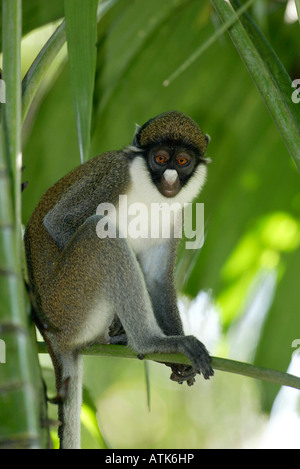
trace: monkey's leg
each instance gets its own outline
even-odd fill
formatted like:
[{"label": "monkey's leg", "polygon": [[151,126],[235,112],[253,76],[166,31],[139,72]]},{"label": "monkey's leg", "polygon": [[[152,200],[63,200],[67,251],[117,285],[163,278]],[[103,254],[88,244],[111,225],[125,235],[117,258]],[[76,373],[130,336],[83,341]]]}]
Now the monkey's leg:
[{"label": "monkey's leg", "polygon": [[[56,383],[58,395],[63,383],[68,379],[68,393],[64,402],[59,404],[59,415],[62,425],[59,430],[62,448],[80,448],[81,369],[79,351],[81,347],[94,341],[96,338],[104,343],[109,342],[109,327],[112,323],[116,311],[130,316],[127,321],[128,327],[133,329],[132,335],[135,335],[136,322],[139,323],[139,313],[140,303],[149,302],[138,264],[131,249],[125,239],[99,239],[96,233],[96,226],[101,217],[93,216],[84,223],[67,244],[57,261],[50,278],[47,281],[47,294],[41,298],[43,312],[47,322],[43,334],[48,345],[54,365],[56,374]],[[145,299],[139,295],[139,288],[144,291]],[[152,321],[155,326],[159,330],[152,315]],[[151,313],[151,307],[148,303],[148,308]]]},{"label": "monkey's leg", "polygon": [[[213,374],[209,364],[210,359],[204,345],[192,336],[166,336],[157,324],[141,268],[127,240],[120,237],[100,239],[96,233],[97,223],[103,218],[96,215],[89,218],[76,232],[66,246],[56,264],[48,283],[49,295],[43,305],[43,309],[50,322],[57,327],[55,334],[48,334],[62,370],[63,379],[70,378],[71,393],[64,404],[62,437],[63,447],[65,441],[72,441],[72,436],[66,435],[66,429],[78,435],[72,415],[66,413],[70,409],[73,413],[76,406],[80,408],[79,381],[81,376],[76,363],[77,351],[83,346],[102,336],[104,344],[108,342],[108,331],[116,311],[126,332],[129,345],[139,354],[156,353],[173,353],[182,352],[191,360],[193,369],[207,377]],[[75,406],[70,402],[76,400]]]},{"label": "monkey's leg", "polygon": [[[181,384],[186,381],[189,386],[193,385],[195,381],[195,376],[196,374],[192,367],[193,366],[179,364],[169,363],[163,363],[172,369],[172,373],[170,379]],[[112,323],[109,328],[109,333],[110,339],[108,343],[118,345],[127,345],[128,342],[126,334],[120,320],[116,314]]]},{"label": "monkey's leg", "polygon": [[[183,352],[191,361],[194,372],[202,373],[206,379],[213,375],[213,371],[210,366],[210,357],[204,345],[193,336],[175,335],[166,335],[158,324],[143,273],[134,253],[126,240],[118,237],[114,239],[106,238],[102,240],[95,240],[94,249],[98,254],[95,259],[99,261],[95,267],[103,285],[103,289],[100,295],[117,313],[125,330],[129,345],[139,354],[145,354],[154,352],[163,353],[170,353]],[[190,367],[173,365],[173,378],[180,382],[187,380],[190,385],[193,381],[193,374]],[[91,217],[90,222],[92,227],[101,218]],[[108,264],[103,270],[103,259],[110,259]]]},{"label": "monkey's leg", "polygon": [[[84,230],[88,230],[92,237],[89,243],[95,255],[90,261],[93,266],[94,277],[96,278],[98,289],[95,295],[99,303],[104,302],[110,312],[110,307],[117,314],[125,330],[129,345],[139,354],[156,353],[184,353],[191,361],[194,371],[202,374],[207,379],[214,374],[210,366],[210,357],[204,345],[193,336],[175,335],[166,335],[159,326],[153,310],[153,306],[141,267],[135,255],[126,239],[118,237],[118,232],[116,238],[106,238],[101,240],[94,235],[95,227],[101,217],[95,216],[86,221]],[[192,371],[185,367],[182,371],[180,380],[189,379]]]}]

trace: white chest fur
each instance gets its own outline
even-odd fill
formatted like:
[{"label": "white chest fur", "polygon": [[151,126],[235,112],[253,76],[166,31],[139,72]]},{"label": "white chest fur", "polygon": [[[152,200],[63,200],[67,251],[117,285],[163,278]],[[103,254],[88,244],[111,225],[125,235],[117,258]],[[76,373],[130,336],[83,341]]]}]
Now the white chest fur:
[{"label": "white chest fur", "polygon": [[137,254],[159,243],[164,239],[172,237],[181,237],[182,211],[185,203],[190,203],[197,196],[204,184],[206,175],[206,166],[200,165],[188,182],[175,197],[166,197],[161,194],[153,183],[143,157],[137,156],[130,164],[131,186],[126,196],[121,196],[119,204],[117,208],[116,219],[121,235],[128,239],[133,249]]}]

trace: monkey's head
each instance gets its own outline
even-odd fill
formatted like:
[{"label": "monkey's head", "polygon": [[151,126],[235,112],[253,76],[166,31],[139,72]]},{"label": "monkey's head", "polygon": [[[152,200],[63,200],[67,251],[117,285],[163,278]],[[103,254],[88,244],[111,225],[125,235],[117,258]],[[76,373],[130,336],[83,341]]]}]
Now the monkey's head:
[{"label": "monkey's head", "polygon": [[203,171],[198,171],[198,176],[201,172],[203,185],[206,172],[203,167],[210,161],[204,156],[209,139],[208,135],[204,134],[196,123],[188,116],[180,112],[174,111],[170,111],[159,115],[145,123],[142,127],[138,127],[131,148],[134,148],[137,153],[142,154],[146,162],[153,182],[156,186],[161,194],[166,197],[175,197],[179,192],[189,181],[191,177],[200,165]]}]

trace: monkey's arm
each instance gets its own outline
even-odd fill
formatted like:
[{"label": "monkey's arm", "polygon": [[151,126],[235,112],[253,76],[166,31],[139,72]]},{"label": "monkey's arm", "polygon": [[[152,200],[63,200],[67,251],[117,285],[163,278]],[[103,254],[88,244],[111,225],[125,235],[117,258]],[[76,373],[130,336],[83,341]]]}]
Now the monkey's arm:
[{"label": "monkey's arm", "polygon": [[177,240],[173,239],[168,239],[161,243],[140,254],[138,258],[140,264],[143,271],[147,287],[151,300],[154,313],[157,321],[160,327],[166,335],[183,335],[184,333],[177,305],[177,299],[174,281],[174,273],[177,245]]},{"label": "monkey's arm", "polygon": [[83,177],[74,183],[63,195],[50,211],[46,215],[44,218],[44,227],[61,249],[63,249],[77,229],[84,221],[88,217],[89,212],[93,210],[91,206],[92,199],[86,196],[88,191],[93,193],[92,186],[92,180],[88,177]]},{"label": "monkey's arm", "polygon": [[[144,274],[148,291],[150,295],[153,309],[158,324],[166,335],[184,335],[184,333],[177,305],[177,299],[174,280],[174,272],[177,247],[178,241],[173,239],[153,247],[139,256],[139,261]],[[164,363],[172,369],[172,373],[170,379],[181,384],[186,381],[189,386],[194,385],[196,373],[192,366],[172,363]]]}]

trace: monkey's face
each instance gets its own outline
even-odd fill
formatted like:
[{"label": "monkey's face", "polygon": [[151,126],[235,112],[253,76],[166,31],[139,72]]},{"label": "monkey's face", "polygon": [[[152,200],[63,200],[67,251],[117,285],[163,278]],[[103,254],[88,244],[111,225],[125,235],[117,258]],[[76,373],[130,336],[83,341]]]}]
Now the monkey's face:
[{"label": "monkey's face", "polygon": [[179,146],[167,146],[155,146],[148,151],[147,157],[147,161],[152,180],[155,184],[162,195],[166,197],[173,197],[177,195],[180,190],[186,183],[193,173],[196,167],[197,159],[193,151]]},{"label": "monkey's face", "polygon": [[[169,111],[149,120],[141,127],[137,126],[136,132],[132,144],[126,149],[130,159],[135,161],[135,177],[138,177],[142,191],[153,189],[153,183],[158,190],[158,194],[184,202],[191,201],[200,191],[205,181],[206,171],[206,166],[210,159],[204,157],[209,138],[192,119],[184,114],[177,111]],[[151,193],[156,200],[157,191]],[[147,177],[144,177],[146,168]],[[151,184],[148,186],[149,178]]]}]

